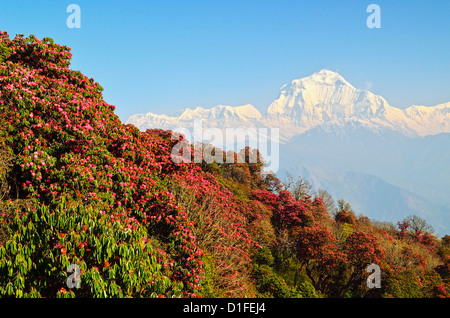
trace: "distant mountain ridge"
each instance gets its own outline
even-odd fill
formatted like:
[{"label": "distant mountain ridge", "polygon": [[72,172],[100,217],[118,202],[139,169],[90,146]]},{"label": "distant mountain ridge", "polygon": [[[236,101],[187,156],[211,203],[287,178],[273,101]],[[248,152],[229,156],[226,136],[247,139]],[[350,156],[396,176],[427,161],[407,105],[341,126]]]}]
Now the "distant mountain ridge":
[{"label": "distant mountain ridge", "polygon": [[[320,126],[292,138],[289,143],[280,146],[280,169],[277,173],[280,177],[284,177],[286,171],[303,176],[309,180],[315,189],[322,188],[330,192],[335,199],[342,198],[350,202],[357,212],[364,214],[373,219],[387,220],[395,222],[410,214],[416,214],[428,220],[439,233],[448,233],[450,229],[450,168],[448,162],[450,155],[450,134],[442,134],[411,138],[394,131],[372,131],[359,124],[342,126]],[[388,193],[396,193],[396,199],[388,195]]]}]

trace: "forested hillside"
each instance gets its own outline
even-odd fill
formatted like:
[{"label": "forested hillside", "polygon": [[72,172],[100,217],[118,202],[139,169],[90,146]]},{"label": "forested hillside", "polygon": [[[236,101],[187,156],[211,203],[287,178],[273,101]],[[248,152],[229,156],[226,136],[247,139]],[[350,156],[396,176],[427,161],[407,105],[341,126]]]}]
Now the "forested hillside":
[{"label": "forested hillside", "polygon": [[[170,151],[183,137],[173,140],[171,132],[157,129],[141,132],[133,125],[124,125],[114,113],[115,107],[104,102],[101,85],[70,67],[71,52],[68,47],[55,44],[50,38],[16,36],[13,40],[3,31],[0,36],[0,297],[450,297],[450,237],[437,238],[421,219],[412,217],[395,224],[377,222],[356,214],[343,201],[335,208],[318,195],[310,193],[297,194],[299,188],[283,186],[275,176],[261,174],[262,161],[248,164],[250,156],[259,156],[256,149],[246,149],[233,155],[245,158],[247,163],[175,163]],[[379,265],[381,272],[381,288],[367,288],[367,268],[370,264]],[[74,265],[81,270],[80,285],[69,288],[67,268]]]}]

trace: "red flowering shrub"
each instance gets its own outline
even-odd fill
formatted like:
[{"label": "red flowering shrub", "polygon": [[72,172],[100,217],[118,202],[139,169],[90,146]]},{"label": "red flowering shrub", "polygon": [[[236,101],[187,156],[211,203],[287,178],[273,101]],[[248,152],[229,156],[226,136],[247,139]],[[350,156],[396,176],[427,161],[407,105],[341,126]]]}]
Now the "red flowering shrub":
[{"label": "red flowering shrub", "polygon": [[70,200],[77,200],[93,206],[113,217],[119,209],[124,222],[128,222],[132,232],[140,224],[145,225],[150,235],[157,237],[170,253],[174,263],[171,279],[184,283],[184,292],[192,295],[199,287],[203,264],[201,258],[203,253],[196,243],[191,224],[183,207],[176,206],[174,197],[162,183],[166,174],[174,175],[192,168],[188,165],[176,165],[170,159],[170,150],[175,142],[170,139],[170,132],[152,131],[141,133],[133,126],[123,125],[113,112],[114,108],[103,101],[101,86],[79,72],[68,69],[71,55],[67,47],[56,45],[49,39],[39,40],[32,36],[26,39],[20,36],[11,41],[5,33],[1,33],[1,45],[7,48],[9,53],[0,66],[0,116],[5,125],[6,143],[14,152],[15,161],[11,172],[15,181],[10,193],[10,197],[35,198],[48,205],[58,201],[63,194]]},{"label": "red flowering shrub", "polygon": [[373,263],[379,265],[382,263],[385,255],[385,253],[379,246],[377,240],[374,235],[369,234],[359,231],[353,231],[346,239],[343,247],[343,251],[345,252],[347,260],[354,268],[361,271],[365,269],[368,265]]},{"label": "red flowering shrub", "polygon": [[276,194],[272,192],[265,190],[261,190],[257,189],[252,191],[253,198],[263,203],[267,206],[273,211],[278,207],[279,203],[279,196]]},{"label": "red flowering shrub", "polygon": [[[334,295],[341,298],[351,287],[360,286],[367,278],[365,270],[371,264],[375,264],[381,267],[384,263],[385,252],[381,249],[375,236],[358,230],[356,230],[349,234],[346,238],[341,250],[344,254],[344,265],[340,276],[341,286],[337,287]],[[357,293],[361,293],[361,291],[353,291]]]},{"label": "red flowering shrub", "polygon": [[295,200],[295,199],[290,192],[286,190],[282,190],[279,195],[279,205],[277,209],[274,213],[274,222],[277,227],[286,228],[291,228],[299,226],[304,226],[311,225],[313,221],[313,217],[310,209],[311,203],[310,199]]},{"label": "red flowering shrub", "polygon": [[295,230],[296,248],[296,256],[299,261],[305,268],[307,274],[316,290],[323,291],[325,290],[330,279],[334,274],[334,268],[342,262],[344,256],[339,250],[336,239],[332,233],[326,228],[317,225],[310,227],[298,228]]},{"label": "red flowering shrub", "polygon": [[387,232],[384,229],[382,232],[382,235],[392,243],[395,243],[395,238]]},{"label": "red flowering shrub", "polygon": [[420,243],[425,246],[431,251],[435,251],[435,248],[437,244],[435,237],[432,234],[428,233],[422,233],[422,231],[418,230],[414,232],[414,239]]},{"label": "red flowering shrub", "polygon": [[353,213],[350,212],[346,210],[341,210],[336,213],[334,218],[337,223],[343,223],[354,224],[356,221],[354,216]]},{"label": "red flowering shrub", "polygon": [[399,234],[401,238],[405,238],[406,235],[410,226],[410,222],[409,221],[405,219],[405,220],[397,222],[397,225],[400,231],[400,233]]},{"label": "red flowering shrub", "polygon": [[195,235],[200,246],[212,259],[214,266],[215,276],[211,278],[209,283],[213,289],[212,293],[219,293],[229,296],[237,297],[242,296],[246,293],[249,282],[250,249],[257,245],[248,232],[248,216],[244,210],[247,206],[234,197],[230,192],[210,176],[206,175],[202,179],[198,178],[203,174],[195,170],[190,170],[185,173],[186,180],[180,181],[180,185],[172,185],[171,190],[178,199],[178,203],[186,207],[189,219],[192,220]]}]

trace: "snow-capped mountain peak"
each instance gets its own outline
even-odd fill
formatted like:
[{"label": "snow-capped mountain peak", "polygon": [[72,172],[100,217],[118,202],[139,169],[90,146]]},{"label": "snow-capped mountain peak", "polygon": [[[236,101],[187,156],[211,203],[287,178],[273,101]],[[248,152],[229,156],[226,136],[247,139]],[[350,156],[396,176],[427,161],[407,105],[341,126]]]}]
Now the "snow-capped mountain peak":
[{"label": "snow-capped mountain peak", "polygon": [[364,121],[370,121],[371,118],[378,117],[382,117],[391,112],[391,107],[382,97],[365,90],[358,90],[337,73],[329,70],[324,69],[307,77],[294,80],[282,87],[278,98],[269,107],[267,113],[267,119],[271,122],[277,122],[285,124],[292,123],[297,127],[302,127],[297,132],[301,132],[323,124],[328,122],[339,123],[343,123],[357,119]]},{"label": "snow-capped mountain peak", "polygon": [[320,85],[333,85],[337,86],[342,85],[347,85],[353,87],[350,83],[345,80],[341,75],[336,72],[330,70],[324,69],[321,70],[307,77],[300,79],[293,80],[292,82],[303,82],[314,83]]}]

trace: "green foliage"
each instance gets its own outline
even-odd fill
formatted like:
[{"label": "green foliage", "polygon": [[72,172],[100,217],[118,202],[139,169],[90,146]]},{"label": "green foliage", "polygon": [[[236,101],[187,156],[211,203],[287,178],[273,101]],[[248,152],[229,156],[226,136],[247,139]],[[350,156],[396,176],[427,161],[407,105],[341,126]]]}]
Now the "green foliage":
[{"label": "green foliage", "polygon": [[[8,147],[1,141],[4,141],[0,139],[0,196],[0,200],[6,198],[9,192],[8,175],[10,171],[13,164],[14,157],[10,148]],[[0,130],[0,138],[1,138],[2,133]]]},{"label": "green foliage", "polygon": [[[173,282],[166,276],[167,273],[156,260],[160,256],[147,238],[145,228],[138,226],[132,230],[120,214],[110,215],[104,213],[96,207],[91,205],[68,203],[64,198],[58,203],[53,203],[48,206],[36,202],[26,209],[15,209],[11,205],[8,212],[0,218],[2,226],[9,238],[4,244],[0,245],[0,295],[12,297],[139,297],[180,296],[181,285]],[[77,264],[81,270],[81,288],[67,291],[66,281],[68,276],[67,269],[70,264]]]},{"label": "green foliage", "polygon": [[309,282],[307,281],[303,281],[297,289],[302,298],[323,298],[323,295],[315,289],[313,285]]},{"label": "green foliage", "polygon": [[252,275],[255,280],[256,288],[260,297],[281,298],[291,297],[292,293],[289,287],[286,283],[283,278],[274,272],[273,266],[274,262],[274,258],[269,248],[264,246],[256,251],[256,252],[253,256],[253,270]]},{"label": "green foliage", "polygon": [[420,279],[419,275],[415,271],[409,270],[401,272],[394,276],[384,281],[384,293],[383,297],[392,298],[420,298],[424,297],[421,286]]},{"label": "green foliage", "polygon": [[382,297],[391,298],[446,298],[450,297],[450,289],[441,276],[434,270],[430,270],[422,272],[410,269],[405,271],[397,272],[388,269],[388,274],[384,276],[382,287]]},{"label": "green foliage", "polygon": [[253,276],[255,280],[256,287],[261,297],[278,298],[286,298],[299,297],[300,295],[296,291],[291,289],[284,280],[283,278],[274,272],[272,267],[264,264],[260,265],[254,264]]},{"label": "green foliage", "polygon": [[336,236],[340,243],[344,243],[346,239],[354,230],[352,225],[348,223],[341,223],[337,225]]},{"label": "green foliage", "polygon": [[315,290],[311,283],[303,279],[299,284],[295,282],[287,281],[283,276],[291,274],[297,276],[299,268],[295,266],[283,274],[277,272],[274,266],[275,264],[275,258],[272,254],[271,250],[266,246],[259,249],[253,256],[253,272],[252,274],[254,278],[259,297],[280,298],[320,298],[321,294]]},{"label": "green foliage", "polygon": [[271,250],[266,246],[262,246],[255,254],[253,258],[255,263],[260,265],[264,265],[273,266],[274,264],[274,257],[272,254]]},{"label": "green foliage", "polygon": [[217,275],[218,270],[217,259],[212,255],[208,253],[204,255],[203,259],[205,263],[205,274],[204,278],[202,282],[201,296],[205,298],[219,298],[227,296],[227,290],[219,286],[217,278],[218,278],[218,273]]},{"label": "green foliage", "polygon": [[10,55],[10,51],[8,47],[2,43],[0,41],[0,64],[7,59]]}]

